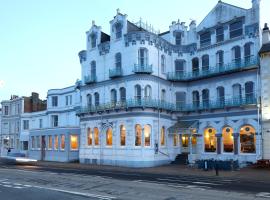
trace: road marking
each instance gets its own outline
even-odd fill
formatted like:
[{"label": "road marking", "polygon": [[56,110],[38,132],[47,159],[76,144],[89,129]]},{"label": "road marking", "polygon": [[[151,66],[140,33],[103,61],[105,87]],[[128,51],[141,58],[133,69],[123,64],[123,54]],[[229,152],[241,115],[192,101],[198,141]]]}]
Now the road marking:
[{"label": "road marking", "polygon": [[22,189],[24,187],[16,186],[12,188],[18,189]]},{"label": "road marking", "polygon": [[33,186],[36,188],[48,190],[56,191],[70,194],[82,196],[87,197],[92,197],[97,198],[103,200],[109,200],[116,199],[116,197],[110,196],[96,195],[98,194],[85,193],[73,191],[64,190],[60,189],[46,187],[38,186]]},{"label": "road marking", "polygon": [[212,183],[204,182],[191,182],[195,184],[208,185],[222,185],[220,184]]},{"label": "road marking", "polygon": [[261,192],[255,195],[258,197],[270,198],[270,193],[266,192]]},{"label": "road marking", "polygon": [[10,188],[13,186],[10,185],[2,185],[2,186]]}]

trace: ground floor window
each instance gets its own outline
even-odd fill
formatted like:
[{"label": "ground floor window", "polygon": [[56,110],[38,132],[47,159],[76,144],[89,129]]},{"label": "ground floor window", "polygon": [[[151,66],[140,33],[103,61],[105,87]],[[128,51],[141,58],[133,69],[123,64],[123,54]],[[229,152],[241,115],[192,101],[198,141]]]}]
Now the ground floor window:
[{"label": "ground floor window", "polygon": [[222,134],[223,148],[223,152],[225,152],[229,153],[233,152],[234,148],[233,130],[231,127],[224,127],[222,130]]},{"label": "ground floor window", "polygon": [[121,146],[125,146],[126,144],[126,129],[124,125],[121,125],[120,128],[120,144]]},{"label": "ground floor window", "polygon": [[144,144],[146,146],[150,146],[151,144],[151,126],[149,125],[145,125],[144,128],[144,141],[145,139]]},{"label": "ground floor window", "polygon": [[41,143],[40,136],[36,136],[36,147],[39,148],[41,147]]},{"label": "ground floor window", "polygon": [[190,138],[186,135],[182,135],[182,147],[188,147],[189,139]]},{"label": "ground floor window", "polygon": [[108,128],[106,132],[106,145],[108,146],[112,146],[112,142],[113,136],[112,128]]},{"label": "ground floor window", "polygon": [[252,126],[248,125],[241,127],[240,132],[240,139],[241,153],[255,153],[256,151],[256,141],[255,130]]},{"label": "ground floor window", "polygon": [[204,135],[204,148],[205,152],[216,152],[217,143],[216,136],[216,129],[212,128],[207,128],[206,130],[205,128]]},{"label": "ground floor window", "polygon": [[99,131],[97,127],[95,127],[94,130],[94,137],[95,145],[99,145]]},{"label": "ground floor window", "polygon": [[142,133],[142,129],[140,125],[138,123],[135,127],[135,146],[141,146],[141,141]]},{"label": "ground floor window", "polygon": [[54,149],[57,150],[58,150],[58,146],[59,140],[58,139],[58,135],[55,135],[54,142]]},{"label": "ground floor window", "polygon": [[48,140],[48,149],[52,149],[52,136],[50,134],[48,137],[49,142]]},{"label": "ground floor window", "polygon": [[79,147],[78,142],[78,135],[70,135],[70,146],[71,150],[78,150],[78,145]]},{"label": "ground floor window", "polygon": [[179,140],[179,135],[175,133],[173,136],[173,146],[177,146],[177,145],[179,142],[178,138]]},{"label": "ground floor window", "polygon": [[22,141],[21,144],[21,150],[28,150],[28,141]]},{"label": "ground floor window", "polygon": [[61,150],[64,150],[65,148],[65,135],[61,135]]},{"label": "ground floor window", "polygon": [[161,146],[164,146],[165,144],[165,128],[164,125],[161,129],[161,137],[160,135],[161,139]]},{"label": "ground floor window", "polygon": [[92,135],[91,128],[88,128],[87,131],[87,142],[88,146],[91,146],[92,144]]}]

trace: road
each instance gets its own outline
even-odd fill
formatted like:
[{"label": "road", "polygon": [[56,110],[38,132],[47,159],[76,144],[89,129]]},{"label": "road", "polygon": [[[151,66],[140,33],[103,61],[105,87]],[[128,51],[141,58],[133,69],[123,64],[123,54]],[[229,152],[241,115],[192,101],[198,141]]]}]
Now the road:
[{"label": "road", "polygon": [[2,165],[0,168],[0,199],[16,200],[17,199],[35,199],[48,200],[57,199],[95,199],[114,200],[112,199],[134,200],[138,199],[153,200],[200,199],[205,199],[209,200],[214,199],[237,199],[241,200],[256,199],[270,199],[270,182],[256,181],[250,181],[238,179],[232,179],[216,177],[184,176],[172,176],[156,174],[136,173],[104,170],[88,169],[75,169],[59,168],[40,166],[6,166]]}]

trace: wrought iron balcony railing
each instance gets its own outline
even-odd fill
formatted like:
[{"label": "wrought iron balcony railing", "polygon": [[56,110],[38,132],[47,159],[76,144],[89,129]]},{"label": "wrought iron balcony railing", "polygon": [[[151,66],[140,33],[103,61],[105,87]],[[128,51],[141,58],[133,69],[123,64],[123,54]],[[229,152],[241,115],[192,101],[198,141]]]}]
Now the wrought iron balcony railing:
[{"label": "wrought iron balcony railing", "polygon": [[141,65],[135,64],[134,67],[133,72],[136,73],[140,73],[149,74],[153,73],[152,66],[153,65]]},{"label": "wrought iron balcony railing", "polygon": [[186,81],[204,78],[223,74],[230,73],[243,70],[257,67],[258,61],[258,57],[254,56],[250,56],[243,59],[237,59],[232,62],[228,64],[220,64],[215,67],[211,67],[211,68],[198,71],[199,70],[192,72],[187,73],[185,72],[169,72],[167,75],[167,79],[171,81]]},{"label": "wrought iron balcony railing", "polygon": [[114,78],[123,76],[123,72],[122,68],[116,68],[114,69],[110,69],[109,72],[109,76],[110,78]]},{"label": "wrought iron balcony railing", "polygon": [[84,79],[86,84],[89,84],[94,83],[98,80],[97,79],[96,75],[88,75],[90,76],[85,76]]}]

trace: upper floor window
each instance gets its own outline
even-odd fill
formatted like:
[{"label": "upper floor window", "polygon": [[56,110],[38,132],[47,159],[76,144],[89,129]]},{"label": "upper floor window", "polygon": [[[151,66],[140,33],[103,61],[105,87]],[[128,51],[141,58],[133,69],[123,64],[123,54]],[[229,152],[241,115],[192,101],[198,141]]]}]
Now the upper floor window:
[{"label": "upper floor window", "polygon": [[164,55],[162,55],[161,58],[161,71],[162,73],[166,73],[166,60]]},{"label": "upper floor window", "polygon": [[8,106],[4,106],[4,115],[8,115],[9,113],[9,107]]},{"label": "upper floor window", "polygon": [[231,24],[230,25],[230,38],[234,38],[242,35],[243,33],[243,23],[240,19],[240,21],[237,21]]},{"label": "upper floor window", "polygon": [[255,95],[254,94],[254,83],[251,81],[247,82],[245,84],[245,97],[247,101],[248,101],[253,99]]},{"label": "upper floor window", "polygon": [[177,108],[181,108],[184,107],[184,106],[186,102],[186,93],[184,92],[176,92],[175,96],[176,94],[176,106]]},{"label": "upper floor window", "polygon": [[111,92],[111,103],[115,104],[117,101],[117,93],[115,89],[112,89]]},{"label": "upper floor window", "polygon": [[218,27],[216,30],[216,41],[217,43],[220,42],[224,41],[224,28],[222,27]]},{"label": "upper floor window", "polygon": [[175,60],[175,72],[180,75],[183,75],[184,72],[185,62],[184,60]]},{"label": "upper floor window", "polygon": [[123,87],[121,87],[120,90],[120,100],[121,102],[125,102],[126,100],[126,89]]},{"label": "upper floor window", "polygon": [[52,127],[58,127],[58,115],[53,115],[51,116],[52,122]]},{"label": "upper floor window", "polygon": [[121,61],[121,53],[116,53],[115,56],[115,68],[117,69],[121,69],[122,66]]},{"label": "upper floor window", "polygon": [[145,95],[145,99],[151,99],[151,95],[152,91],[151,90],[151,86],[149,85],[147,85],[144,90]]},{"label": "upper floor window", "polygon": [[240,62],[241,58],[241,51],[240,46],[236,46],[232,48],[233,60],[233,61],[238,62]]},{"label": "upper floor window", "polygon": [[161,101],[165,101],[166,99],[166,91],[167,90],[163,89],[161,91]]},{"label": "upper floor window", "polygon": [[217,52],[216,55],[216,63],[218,67],[223,67],[224,63],[224,52],[221,50]]},{"label": "upper floor window", "polygon": [[211,32],[209,31],[207,32],[206,32],[200,35],[200,46],[203,47],[211,45]]},{"label": "upper floor window", "polygon": [[193,106],[196,108],[198,108],[200,104],[199,92],[197,91],[193,91],[192,94]]},{"label": "upper floor window", "polygon": [[96,46],[97,41],[96,43],[97,39],[96,34],[91,34],[90,36],[91,44],[91,48],[95,48]]},{"label": "upper floor window", "polygon": [[94,96],[95,98],[95,106],[99,106],[99,93],[95,92]]},{"label": "upper floor window", "polygon": [[253,45],[250,41],[248,44],[247,42],[244,46],[244,54],[245,60],[246,60],[252,57],[253,56],[252,47]]},{"label": "upper floor window", "polygon": [[240,84],[238,82],[236,85],[235,83],[232,87],[233,91],[233,99],[236,101],[240,101],[242,98],[242,89]]},{"label": "upper floor window", "polygon": [[209,70],[209,55],[203,55],[202,58],[202,71],[206,71]]},{"label": "upper floor window", "polygon": [[29,130],[29,120],[23,120],[23,129],[25,130]]},{"label": "upper floor window", "polygon": [[91,65],[91,76],[96,76],[96,61],[92,61],[90,65]]},{"label": "upper floor window", "polygon": [[147,66],[148,64],[148,50],[145,48],[140,48],[138,52],[138,62],[139,66]]},{"label": "upper floor window", "polygon": [[209,90],[207,89],[203,89],[202,92],[202,100],[203,106],[204,108],[208,108],[209,106]]},{"label": "upper floor window", "polygon": [[52,105],[53,107],[57,107],[58,105],[58,97],[57,96],[53,96],[52,99]]},{"label": "upper floor window", "polygon": [[91,106],[92,104],[92,95],[91,94],[87,94],[87,106]]},{"label": "upper floor window", "polygon": [[177,45],[181,45],[181,33],[179,32],[175,34],[175,44]]},{"label": "upper floor window", "polygon": [[141,100],[141,86],[140,85],[136,85],[135,88],[135,99],[137,100]]},{"label": "upper floor window", "polygon": [[43,128],[43,120],[41,119],[39,119],[39,127],[40,129]]},{"label": "upper floor window", "polygon": [[192,74],[194,75],[198,75],[199,73],[199,59],[197,58],[193,58],[192,61]]},{"label": "upper floor window", "polygon": [[217,88],[217,99],[218,103],[222,104],[223,105],[224,105],[225,99],[225,94],[224,87],[220,86],[218,87]]},{"label": "upper floor window", "polygon": [[71,105],[72,105],[72,95],[67,95],[65,98],[66,102],[66,106]]},{"label": "upper floor window", "polygon": [[115,26],[115,33],[116,39],[123,37],[122,36],[122,24],[120,23],[116,23]]}]

